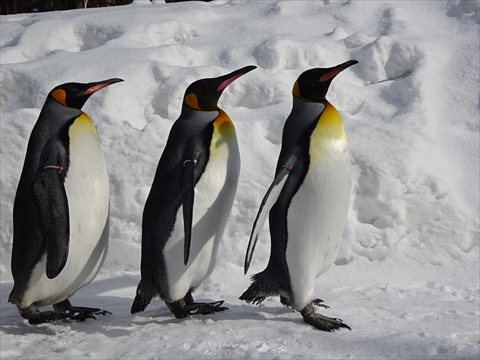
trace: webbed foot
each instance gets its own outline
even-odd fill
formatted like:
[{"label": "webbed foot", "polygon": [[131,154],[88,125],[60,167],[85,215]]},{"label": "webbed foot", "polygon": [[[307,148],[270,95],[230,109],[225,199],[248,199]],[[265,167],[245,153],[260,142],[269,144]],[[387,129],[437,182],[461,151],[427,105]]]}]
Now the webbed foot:
[{"label": "webbed foot", "polygon": [[71,314],[67,319],[69,320],[84,321],[89,318],[96,319],[95,315],[102,315],[111,314],[111,312],[97,308],[82,307],[72,306],[68,299],[64,301],[53,305],[54,309],[59,312],[67,312]]},{"label": "webbed foot", "polygon": [[96,308],[87,308],[71,307],[73,308],[69,311],[75,314],[69,318],[70,320],[83,321],[84,321],[89,318],[94,319],[96,319],[95,315],[104,315],[111,314],[111,312],[109,311]]},{"label": "webbed foot", "polygon": [[166,305],[175,316],[177,318],[184,318],[195,314],[206,315],[227,310],[229,308],[220,306],[225,302],[222,300],[210,303],[195,303],[192,296],[190,292],[184,297],[186,298],[170,303],[166,302]]},{"label": "webbed foot", "polygon": [[95,315],[102,315],[111,314],[110,312],[96,308],[78,307],[73,307],[68,299],[53,305],[54,311],[40,311],[35,306],[31,306],[22,309],[18,308],[20,315],[29,321],[29,324],[34,325],[62,320],[69,320],[84,321],[88,318],[96,319]]},{"label": "webbed foot", "polygon": [[195,303],[186,307],[187,309],[191,306],[193,307],[197,307],[197,308],[190,311],[190,315],[197,314],[206,315],[216,313],[214,312],[219,312],[224,311],[229,309],[225,307],[220,306],[225,302],[222,300],[210,303]]},{"label": "webbed foot", "polygon": [[315,300],[309,304],[302,309],[301,314],[303,317],[304,321],[323,331],[333,332],[341,328],[346,328],[350,330],[352,329],[347,325],[340,319],[336,318],[330,318],[320,314],[316,313],[314,308]]}]

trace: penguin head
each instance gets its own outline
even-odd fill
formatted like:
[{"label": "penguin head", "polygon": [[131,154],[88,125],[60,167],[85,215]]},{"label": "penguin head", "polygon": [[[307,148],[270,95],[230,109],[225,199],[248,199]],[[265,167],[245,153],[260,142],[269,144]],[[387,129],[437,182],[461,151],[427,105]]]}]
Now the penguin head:
[{"label": "penguin head", "polygon": [[355,60],[351,60],[334,67],[328,68],[316,68],[308,70],[301,74],[295,83],[293,89],[293,95],[306,101],[315,102],[325,102],[328,89],[332,81],[338,73],[359,62]]},{"label": "penguin head", "polygon": [[215,78],[207,78],[196,81],[189,86],[186,90],[183,103],[192,109],[206,111],[213,111],[218,110],[218,101],[225,88],[235,80],[240,77],[256,68],[256,66],[247,66],[231,73]]},{"label": "penguin head", "polygon": [[67,83],[57,86],[47,95],[55,100],[55,101],[64,106],[80,110],[91,95],[100,90],[112,84],[123,81],[122,79],[116,78],[105,80],[99,82],[89,83]]}]

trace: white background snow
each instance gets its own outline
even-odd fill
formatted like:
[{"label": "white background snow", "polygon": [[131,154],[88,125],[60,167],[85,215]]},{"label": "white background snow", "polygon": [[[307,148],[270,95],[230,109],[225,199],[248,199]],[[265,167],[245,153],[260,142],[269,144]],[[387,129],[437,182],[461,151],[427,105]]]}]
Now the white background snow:
[{"label": "white background snow", "polygon": [[[1,17],[1,302],[1,358],[89,358],[98,359],[137,358],[338,358],[479,359],[479,1],[222,1],[167,4],[158,1],[137,1],[129,6]],[[64,82],[91,82],[119,76],[125,80],[93,95],[83,109],[93,120],[106,155],[111,185],[111,231],[109,255],[97,279],[72,297],[72,304],[108,309],[114,314],[83,322],[63,322],[30,327],[6,300],[13,284],[10,269],[12,234],[12,206],[29,135],[49,90]],[[322,313],[341,318],[354,329],[325,334],[304,323],[299,313],[283,307],[277,299],[268,299],[260,306],[250,306],[237,299],[249,284],[249,276],[243,276],[243,261],[249,234],[260,202],[271,181],[280,147],[282,126],[291,109],[293,81],[307,68],[333,66],[353,58],[360,62],[335,78],[327,97],[343,116],[352,156],[353,190],[343,246],[334,267],[316,281],[316,294],[332,307]],[[222,75],[249,64],[259,68],[234,82],[224,93],[219,104],[235,122],[242,159],[242,171],[238,190],[213,275],[195,293],[197,300],[211,301],[224,299],[230,310],[213,315],[176,320],[160,300],[153,300],[145,312],[132,316],[129,312],[139,278],[142,209],[172,123],[178,117],[185,88],[196,79]],[[267,228],[263,230],[249,275],[262,270],[268,261],[270,241]]]}]

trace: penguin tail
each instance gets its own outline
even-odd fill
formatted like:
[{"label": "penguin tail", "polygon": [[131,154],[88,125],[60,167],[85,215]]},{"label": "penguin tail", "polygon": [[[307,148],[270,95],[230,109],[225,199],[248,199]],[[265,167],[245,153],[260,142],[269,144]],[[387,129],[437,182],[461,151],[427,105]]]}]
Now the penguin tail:
[{"label": "penguin tail", "polygon": [[247,302],[248,303],[252,303],[256,305],[260,304],[262,302],[266,299],[266,296],[257,285],[258,284],[252,283],[249,287],[239,298],[239,299]]},{"label": "penguin tail", "polygon": [[270,275],[265,271],[255,275],[251,277],[252,283],[246,291],[241,295],[239,299],[253,304],[257,305],[261,303],[268,297],[278,296],[284,292],[282,284],[279,282],[278,277],[272,276],[268,276]]},{"label": "penguin tail", "polygon": [[151,301],[155,295],[155,293],[152,286],[148,286],[148,285],[141,281],[137,289],[136,296],[132,305],[131,310],[131,314],[135,314],[144,311]]}]

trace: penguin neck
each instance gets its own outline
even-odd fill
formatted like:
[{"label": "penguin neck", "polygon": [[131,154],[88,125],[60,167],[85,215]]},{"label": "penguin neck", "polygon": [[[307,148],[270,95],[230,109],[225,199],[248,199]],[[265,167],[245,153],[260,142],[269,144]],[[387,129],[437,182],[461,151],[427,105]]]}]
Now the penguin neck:
[{"label": "penguin neck", "polygon": [[314,102],[306,101],[295,96],[293,96],[293,107],[290,116],[296,119],[297,123],[299,121],[305,122],[305,124],[318,121],[319,118],[328,103],[325,99],[325,103],[319,102]]},{"label": "penguin neck", "polygon": [[64,106],[60,104],[52,98],[48,97],[41,111],[38,119],[31,133],[27,150],[26,160],[25,161],[23,171],[31,174],[25,178],[33,178],[40,161],[40,156],[46,144],[51,138],[60,136],[61,131],[83,113],[81,110]]},{"label": "penguin neck", "polygon": [[48,121],[49,125],[53,125],[57,123],[61,126],[70,121],[76,118],[82,114],[82,110],[74,108],[65,106],[59,103],[55,100],[49,97],[46,101],[42,109],[38,119],[37,123],[42,122]]},{"label": "penguin neck", "polygon": [[198,121],[202,123],[209,123],[215,120],[219,115],[221,110],[220,109],[212,111],[207,111],[194,109],[183,103],[182,110],[180,116],[177,121],[190,121],[188,120]]},{"label": "penguin neck", "polygon": [[293,96],[293,105],[292,112],[295,112],[299,114],[299,116],[302,112],[304,115],[310,115],[315,114],[319,117],[328,102],[326,99],[325,102],[319,102],[307,101],[299,98],[295,96]]}]

